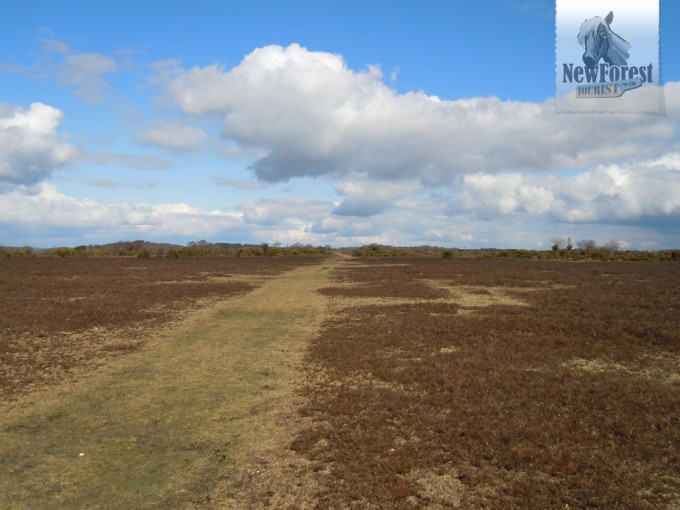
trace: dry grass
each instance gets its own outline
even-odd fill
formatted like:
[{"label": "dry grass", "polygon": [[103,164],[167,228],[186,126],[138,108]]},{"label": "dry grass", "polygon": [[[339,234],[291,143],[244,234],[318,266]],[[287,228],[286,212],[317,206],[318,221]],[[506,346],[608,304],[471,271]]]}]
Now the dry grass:
[{"label": "dry grass", "polygon": [[658,383],[674,385],[680,384],[680,355],[668,353],[663,356],[659,355],[655,356],[643,356],[636,364],[616,362],[600,359],[582,359],[576,358],[563,363],[563,367],[572,369],[578,371],[583,371],[596,374],[618,374],[623,377],[627,376],[647,379]]},{"label": "dry grass", "polygon": [[28,258],[0,259],[0,401],[7,401],[27,393],[68,380],[74,380],[116,358],[139,349],[151,331],[176,323],[192,311],[220,300],[244,294],[262,284],[266,279],[298,265],[313,263],[314,258],[248,258],[202,257],[175,260],[163,259],[85,258]]},{"label": "dry grass", "polygon": [[296,400],[293,391],[300,376],[303,351],[325,315],[324,303],[317,298],[314,290],[325,282],[326,266],[308,266],[282,274],[250,293],[197,311],[158,338],[147,340],[145,346],[75,384],[26,396],[0,418],[0,508],[263,508],[272,504],[278,508],[311,507],[315,484],[307,461],[287,447],[305,420],[296,414]]},{"label": "dry grass", "polygon": [[677,447],[680,442],[680,360],[680,295],[677,291],[680,265],[659,263],[614,264],[471,260],[450,261],[405,259],[402,266],[368,263],[334,271],[334,286],[322,292],[334,301],[334,316],[314,343],[307,362],[313,367],[307,391],[310,401],[303,411],[315,423],[298,436],[294,446],[314,463],[323,485],[317,496],[317,508],[675,508],[680,502],[680,461]]},{"label": "dry grass", "polygon": [[[150,261],[125,261],[109,282],[127,281],[127,291],[116,295],[133,300],[131,288],[151,293],[188,292],[186,300],[148,299],[142,314],[127,321],[105,313],[103,325],[79,320],[67,333],[83,343],[117,347],[127,355],[73,384],[30,394],[0,419],[0,508],[103,507],[115,501],[119,508],[247,508],[318,509],[569,508],[655,509],[680,507],[680,380],[679,264],[669,263],[568,263],[514,260],[447,260],[409,258],[396,261],[346,261],[328,273],[334,262],[281,274],[282,267],[242,270],[173,266],[175,270],[145,280]],[[237,295],[237,299],[192,312],[187,320],[158,338],[144,336],[168,317],[166,310]],[[88,302],[87,293],[73,291],[47,302],[63,312]],[[74,271],[60,274],[58,284],[82,290],[87,274]],[[5,327],[4,339],[25,335],[40,343],[31,322],[26,330]],[[62,329],[45,318],[51,343]],[[26,355],[17,366],[29,366],[32,358]],[[116,336],[127,330],[141,333],[136,336]]]}]

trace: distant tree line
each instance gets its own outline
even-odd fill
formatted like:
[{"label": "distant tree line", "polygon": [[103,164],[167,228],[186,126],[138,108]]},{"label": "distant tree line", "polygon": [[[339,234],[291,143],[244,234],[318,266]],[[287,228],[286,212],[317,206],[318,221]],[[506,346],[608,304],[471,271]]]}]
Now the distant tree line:
[{"label": "distant tree line", "polygon": [[[337,250],[358,257],[371,257],[376,258],[418,256],[440,257],[446,259],[465,258],[514,258],[552,260],[640,261],[645,260],[680,261],[680,249],[653,251],[631,250],[621,250],[619,241],[611,240],[601,245],[591,239],[582,239],[573,244],[570,238],[553,237],[550,241],[550,249],[544,250],[514,249],[498,249],[492,248],[474,249],[445,248],[433,246],[399,247],[374,243],[356,248],[344,248]],[[184,246],[170,244],[154,243],[138,240],[136,241],[121,241],[104,245],[82,245],[71,248],[63,247],[40,249],[29,247],[0,247],[0,258],[7,257],[108,257],[173,258],[211,256],[229,256],[242,257],[263,256],[330,255],[334,250],[329,246],[316,246],[298,243],[288,246],[282,246],[279,242],[254,244],[226,243],[212,243],[205,240],[191,241]]]},{"label": "distant tree line", "polygon": [[633,250],[622,250],[619,242],[615,240],[610,240],[600,246],[594,239],[583,239],[576,242],[575,247],[570,238],[553,237],[550,241],[551,250],[525,250],[521,249],[511,250],[495,250],[485,253],[484,257],[506,258],[552,259],[573,260],[622,261],[643,261],[647,260],[680,261],[680,250],[665,250],[655,251]]},{"label": "distant tree line", "polygon": [[396,257],[412,255],[414,253],[401,248],[377,244],[371,244],[356,248],[352,252],[352,256],[357,257]]},{"label": "distant tree line", "polygon": [[259,256],[273,257],[278,256],[311,255],[330,255],[332,251],[330,246],[314,246],[307,244],[296,243],[290,246],[283,246],[279,243],[244,244],[236,243],[213,243],[203,240],[189,242],[186,246],[165,244],[151,243],[144,241],[121,241],[105,245],[82,245],[71,248],[67,247],[60,247],[48,249],[36,249],[29,247],[16,248],[0,247],[0,257],[111,257],[162,258],[173,258],[211,256],[234,256],[238,257]]}]

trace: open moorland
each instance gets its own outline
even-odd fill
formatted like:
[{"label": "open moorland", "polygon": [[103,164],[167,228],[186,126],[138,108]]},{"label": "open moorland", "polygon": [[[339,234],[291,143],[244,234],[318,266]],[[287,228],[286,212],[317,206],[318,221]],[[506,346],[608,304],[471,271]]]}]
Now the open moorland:
[{"label": "open moorland", "polygon": [[[143,508],[255,508],[267,501],[275,486],[285,489],[305,475],[304,462],[289,449],[298,419],[295,389],[300,384],[304,350],[324,319],[324,302],[315,290],[327,284],[328,261],[327,257],[261,258],[130,259],[50,260],[32,258],[3,264],[3,306],[12,313],[3,316],[3,341],[0,362],[6,375],[0,409],[0,509]],[[273,475],[265,489],[262,473],[265,464]],[[23,308],[8,302],[21,296]]]},{"label": "open moorland", "polygon": [[675,262],[589,262],[457,258],[203,257],[174,259],[84,258],[11,258],[0,260],[0,405],[0,508],[434,508],[680,508],[680,265]]},{"label": "open moorland", "polygon": [[0,396],[5,400],[34,389],[53,384],[84,369],[89,370],[104,363],[111,358],[139,349],[152,330],[177,323],[191,311],[220,299],[245,293],[261,285],[266,279],[295,267],[316,262],[314,257],[278,257],[265,259],[260,257],[189,257],[178,259],[155,259],[118,257],[92,258],[0,258]]},{"label": "open moorland", "polygon": [[317,508],[680,508],[680,266],[674,263],[569,263],[533,261],[405,259],[380,262],[354,261],[335,271],[333,285],[321,291],[331,299],[334,316],[313,343],[307,361],[316,368],[308,384],[309,403],[304,410],[316,424],[296,439],[295,448],[313,460],[324,482]]}]

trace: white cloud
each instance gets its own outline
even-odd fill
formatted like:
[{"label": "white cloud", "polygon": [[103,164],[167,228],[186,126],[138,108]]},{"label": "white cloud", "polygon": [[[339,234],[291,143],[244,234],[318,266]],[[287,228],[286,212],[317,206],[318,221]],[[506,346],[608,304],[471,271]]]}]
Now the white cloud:
[{"label": "white cloud", "polygon": [[322,216],[328,215],[335,206],[333,203],[319,200],[306,199],[300,198],[274,198],[251,201],[241,204],[240,209],[244,211],[244,222],[260,225],[281,225],[286,223],[300,221],[311,224],[311,222]]},{"label": "white cloud", "polygon": [[666,150],[673,141],[680,109],[676,99],[678,84],[666,86],[668,117],[632,115],[560,115],[555,113],[553,102],[533,103],[500,100],[494,97],[445,100],[420,92],[400,94],[385,84],[377,66],[357,73],[349,68],[341,56],[323,52],[313,52],[292,43],[289,47],[269,46],[257,49],[245,57],[240,64],[230,69],[212,66],[187,70],[177,69],[166,75],[167,94],[188,115],[218,115],[224,119],[223,136],[246,148],[259,148],[268,152],[251,166],[258,178],[269,181],[285,180],[294,176],[340,176],[363,172],[376,179],[418,179],[429,185],[452,184],[461,174],[560,170],[643,156],[653,157]]},{"label": "white cloud", "polygon": [[0,188],[22,184],[33,184],[50,175],[55,168],[75,158],[79,152],[71,145],[61,141],[56,129],[62,121],[63,115],[59,109],[42,103],[33,103],[28,110],[18,107],[4,106],[0,104]]},{"label": "white cloud", "polygon": [[109,179],[88,179],[85,183],[91,186],[96,187],[106,188],[113,189],[118,187],[121,183],[115,180]]},{"label": "white cloud", "polygon": [[139,143],[157,146],[168,149],[182,151],[193,151],[199,149],[206,136],[205,132],[200,128],[172,121],[156,121],[148,128],[140,132],[136,135],[136,139]]},{"label": "white cloud", "polygon": [[487,219],[515,213],[520,211],[532,214],[541,214],[549,212],[557,199],[551,190],[544,186],[539,184],[540,178],[533,179],[518,173],[511,174],[473,174],[464,177],[462,188],[458,202],[458,206],[464,210],[473,211],[481,218]]},{"label": "white cloud", "polygon": [[42,41],[42,45],[45,50],[49,52],[63,55],[67,55],[72,52],[72,51],[69,45],[63,41],[53,38],[47,38]]},{"label": "white cloud", "polygon": [[249,190],[257,190],[261,189],[265,187],[265,185],[259,181],[253,180],[233,179],[216,176],[212,178],[213,183],[218,186],[231,187],[238,189]]},{"label": "white cloud", "polygon": [[91,52],[87,53],[75,50],[66,43],[53,37],[51,31],[41,31],[48,36],[41,39],[41,46],[45,53],[35,63],[28,65],[16,65],[9,63],[0,63],[0,70],[8,72],[27,75],[32,78],[54,80],[64,84],[73,86],[75,95],[85,102],[91,104],[101,102],[110,84],[104,79],[106,75],[118,72],[118,64],[114,58],[98,53]]},{"label": "white cloud", "polygon": [[31,187],[19,187],[3,195],[0,201],[0,222],[17,226],[33,226],[43,228],[77,229],[83,231],[112,231],[119,235],[127,234],[152,235],[173,235],[205,237],[227,229],[240,227],[243,223],[242,214],[213,211],[202,211],[183,203],[157,204],[150,205],[146,204],[111,203],[71,197],[60,193],[53,184],[41,183]]},{"label": "white cloud", "polygon": [[151,181],[146,181],[139,183],[134,183],[122,182],[111,179],[91,179],[84,181],[84,184],[94,187],[113,189],[124,187],[138,189],[149,189],[157,186],[159,182]]},{"label": "white cloud", "polygon": [[364,180],[341,181],[335,184],[335,190],[344,197],[344,201],[332,213],[339,216],[372,216],[382,212],[394,206],[397,199],[413,194],[422,187],[415,182],[373,182]]},{"label": "white cloud", "polygon": [[[9,63],[0,63],[0,70],[12,73],[25,74],[32,78],[55,80],[63,84],[72,86],[75,95],[88,104],[100,103],[110,86],[104,77],[119,71],[117,60],[104,54],[92,52],[85,53],[73,49],[67,43],[52,37],[51,31],[47,30],[49,37],[43,38],[41,46],[45,53],[41,58],[31,65],[17,65]],[[130,59],[126,58],[125,65],[130,66]]]},{"label": "white cloud", "polygon": [[117,71],[114,59],[97,53],[73,53],[67,55],[65,59],[64,79],[67,83],[80,84],[85,83],[92,78]]},{"label": "white cloud", "polygon": [[[73,148],[58,133],[62,112],[37,102],[27,110],[0,105],[0,194],[0,223],[28,231],[53,228],[82,232],[106,230],[118,239],[129,233],[143,237],[161,235],[205,238],[238,231],[241,236],[229,239],[352,245],[365,243],[524,246],[546,244],[552,235],[592,237],[604,242],[612,237],[639,247],[645,243],[677,244],[680,215],[680,144],[677,136],[680,107],[680,82],[665,85],[667,116],[613,115],[557,115],[552,102],[525,103],[488,98],[445,100],[419,92],[400,94],[389,86],[377,65],[360,72],[350,70],[341,56],[292,46],[259,48],[230,70],[215,66],[183,70],[173,61],[157,63],[158,80],[166,85],[167,97],[191,117],[186,124],[174,121],[139,122],[136,138],[139,143],[180,151],[202,150],[217,157],[255,161],[252,167],[259,181],[213,177],[213,184],[251,190],[263,189],[267,183],[296,176],[323,176],[332,180],[341,202],[314,200],[322,195],[261,199],[243,203],[233,212],[205,211],[187,204],[143,204],[109,203],[66,196],[42,181],[59,166],[71,161],[162,170],[171,166],[170,160],[147,154],[119,154]],[[51,74],[69,82],[84,99],[99,100],[107,86],[103,77],[117,69],[117,62],[102,55],[79,53],[55,39],[45,46],[54,56]],[[115,169],[85,183],[91,186],[118,189],[131,186]],[[223,140],[207,136],[211,125],[199,116],[213,116],[223,123]],[[655,228],[665,221],[667,229]]]},{"label": "white cloud", "polygon": [[42,182],[33,186],[20,186],[0,196],[0,232],[9,229],[14,232],[24,232],[36,237],[40,245],[45,238],[60,239],[65,231],[72,241],[75,232],[78,237],[78,242],[69,241],[71,245],[84,242],[84,238],[94,238],[108,240],[129,237],[170,241],[177,238],[223,240],[239,242],[269,242],[326,244],[330,240],[313,232],[312,225],[314,221],[330,214],[334,203],[297,198],[285,198],[248,202],[241,206],[242,212],[206,211],[184,203],[143,204],[115,203],[72,197],[59,192],[54,184]]},{"label": "white cloud", "polygon": [[94,152],[92,151],[81,150],[78,159],[80,163],[89,162],[102,165],[121,165],[139,169],[160,170],[167,169],[173,166],[171,162],[154,156],[141,154],[120,154],[103,151]]},{"label": "white cloud", "polygon": [[484,242],[483,234],[486,234],[489,227],[486,222],[482,222],[483,229],[477,228],[480,222],[464,215],[453,219],[444,215],[445,201],[435,196],[421,201],[406,201],[397,209],[386,211],[370,217],[348,216],[325,216],[313,225],[312,232],[320,237],[320,244],[330,244],[336,246],[354,246],[362,244],[379,243],[398,245],[408,245],[473,246]]},{"label": "white cloud", "polygon": [[480,222],[473,212],[458,210],[455,216],[446,215],[446,197],[399,198],[400,206],[369,217],[332,215],[332,211],[337,204],[303,198],[283,198],[253,201],[242,204],[236,212],[208,211],[184,203],[148,204],[115,203],[71,197],[60,193],[54,185],[43,182],[33,186],[20,186],[0,196],[0,232],[8,232],[30,244],[45,246],[46,242],[71,245],[129,237],[170,241],[184,239],[228,240],[238,242],[280,242],[287,244],[298,242],[317,245],[350,246],[372,243],[400,245],[431,245],[467,247],[542,247],[555,235],[575,239],[592,238],[602,242],[615,238],[629,246],[650,248],[677,246],[677,215],[675,221],[676,233],[628,224],[556,223],[552,216],[556,211],[545,214],[526,214],[519,211]]},{"label": "white cloud", "polygon": [[590,170],[568,177],[522,175],[517,173],[496,175],[488,174],[473,174],[465,177],[458,200],[454,203],[449,212],[455,214],[466,211],[485,219],[521,213],[536,215],[548,214],[555,220],[574,223],[646,223],[673,218],[680,222],[680,153],[672,153],[653,159],[627,162],[623,164],[602,165]]},{"label": "white cloud", "polygon": [[65,56],[63,61],[58,68],[58,74],[61,82],[75,87],[75,94],[82,100],[87,103],[97,103],[101,101],[108,85],[103,76],[116,72],[117,68],[115,60],[110,57],[96,53],[72,53]]},{"label": "white cloud", "polygon": [[312,226],[311,230],[316,234],[327,235],[341,239],[359,238],[358,237],[364,238],[376,235],[381,231],[376,225],[376,221],[372,218],[365,218],[354,216],[324,216],[317,219]]}]

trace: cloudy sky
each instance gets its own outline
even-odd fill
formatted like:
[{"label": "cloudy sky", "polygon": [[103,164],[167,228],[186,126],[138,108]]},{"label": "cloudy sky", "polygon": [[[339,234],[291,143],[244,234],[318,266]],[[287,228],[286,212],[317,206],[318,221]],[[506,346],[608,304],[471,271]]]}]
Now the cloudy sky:
[{"label": "cloudy sky", "polygon": [[680,245],[680,1],[660,0],[662,115],[555,113],[555,0],[485,0],[473,3],[442,0],[311,0],[187,1],[0,0],[0,245],[51,247],[140,239],[185,243],[192,240],[346,246],[374,243],[476,247],[547,248],[552,237],[591,238],[603,243],[613,239],[630,248],[661,249]]}]

